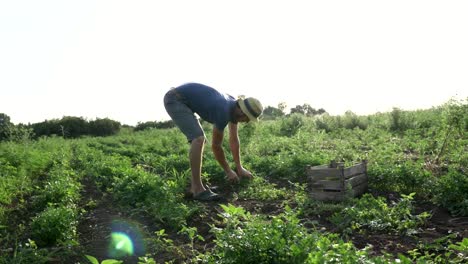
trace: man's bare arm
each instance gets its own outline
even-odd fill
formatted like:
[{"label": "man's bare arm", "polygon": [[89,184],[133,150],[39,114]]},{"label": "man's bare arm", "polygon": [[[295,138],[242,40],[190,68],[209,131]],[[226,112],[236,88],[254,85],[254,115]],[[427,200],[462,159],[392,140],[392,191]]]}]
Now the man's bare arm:
[{"label": "man's bare arm", "polygon": [[224,136],[224,132],[215,127],[213,128],[212,145],[212,150],[216,159],[226,173],[230,170],[230,167],[226,159],[224,151],[222,147],[223,140]]},{"label": "man's bare arm", "polygon": [[238,171],[242,168],[241,164],[240,149],[240,143],[238,135],[238,128],[237,124],[231,123],[229,123],[229,141],[230,147],[237,170]]},{"label": "man's bare arm", "polygon": [[234,161],[236,165],[237,173],[239,177],[243,177],[252,178],[252,174],[248,171],[243,168],[241,161],[240,146],[240,142],[238,134],[238,125],[233,123],[229,123],[229,132],[230,132],[229,136],[230,136],[229,140],[230,146]]}]

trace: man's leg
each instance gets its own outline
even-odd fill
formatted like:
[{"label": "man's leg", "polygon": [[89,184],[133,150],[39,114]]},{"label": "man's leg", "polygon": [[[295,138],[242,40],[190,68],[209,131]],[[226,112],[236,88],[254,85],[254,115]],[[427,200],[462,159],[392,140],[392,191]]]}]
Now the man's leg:
[{"label": "man's leg", "polygon": [[196,195],[206,190],[202,183],[201,177],[202,163],[203,154],[205,138],[206,137],[202,136],[196,138],[192,140],[189,155],[191,171],[192,176],[191,183],[191,192]]},{"label": "man's leg", "polygon": [[192,177],[191,180],[191,191],[195,196],[200,193],[204,192],[207,189],[203,186],[201,178],[202,160],[205,139],[205,135],[199,122],[196,118],[193,112],[182,100],[173,89],[164,96],[164,104],[167,111],[176,125],[184,133],[191,145],[189,153],[190,165]]}]

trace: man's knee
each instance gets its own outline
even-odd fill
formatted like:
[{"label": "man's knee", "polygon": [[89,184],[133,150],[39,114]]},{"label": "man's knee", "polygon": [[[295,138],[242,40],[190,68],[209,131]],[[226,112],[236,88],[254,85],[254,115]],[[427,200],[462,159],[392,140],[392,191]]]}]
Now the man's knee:
[{"label": "man's knee", "polygon": [[191,141],[192,146],[193,145],[204,145],[205,141],[205,136],[200,136],[195,138]]}]

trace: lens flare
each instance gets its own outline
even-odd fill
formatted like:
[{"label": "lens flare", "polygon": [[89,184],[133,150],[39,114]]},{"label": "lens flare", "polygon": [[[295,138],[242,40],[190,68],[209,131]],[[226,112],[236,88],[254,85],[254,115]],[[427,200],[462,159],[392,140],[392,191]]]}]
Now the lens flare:
[{"label": "lens flare", "polygon": [[108,247],[108,253],[107,255],[111,258],[117,259],[132,256],[143,256],[145,253],[145,248],[144,241],[142,237],[142,233],[137,223],[133,223],[131,222],[120,219],[112,221],[112,231],[109,242]]},{"label": "lens flare", "polygon": [[119,232],[113,232],[111,235],[111,239],[109,247],[109,255],[114,258],[119,258],[128,256],[132,256],[134,254],[134,250],[133,243],[131,239],[127,234]]}]

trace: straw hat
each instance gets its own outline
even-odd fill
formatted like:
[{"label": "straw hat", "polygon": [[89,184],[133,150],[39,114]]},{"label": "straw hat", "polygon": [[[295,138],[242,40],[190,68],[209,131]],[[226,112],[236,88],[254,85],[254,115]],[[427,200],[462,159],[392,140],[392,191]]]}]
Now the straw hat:
[{"label": "straw hat", "polygon": [[261,103],[257,99],[250,97],[248,98],[241,98],[237,100],[239,106],[243,113],[247,115],[250,121],[254,122],[258,121],[258,117],[262,114],[263,110],[263,107]]}]

